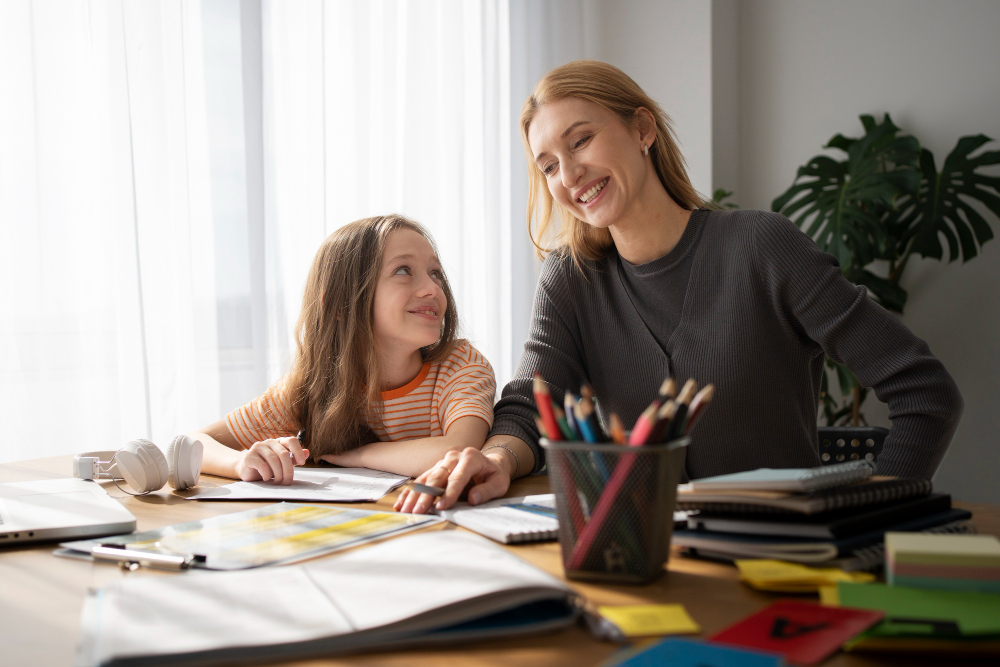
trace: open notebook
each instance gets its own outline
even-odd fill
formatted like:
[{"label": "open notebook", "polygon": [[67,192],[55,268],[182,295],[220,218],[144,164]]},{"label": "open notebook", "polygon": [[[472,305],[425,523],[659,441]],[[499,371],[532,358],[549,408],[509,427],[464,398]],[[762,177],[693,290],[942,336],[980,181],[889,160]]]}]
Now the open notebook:
[{"label": "open notebook", "polygon": [[83,608],[81,638],[75,662],[78,666],[108,665],[229,664],[287,660],[368,650],[543,632],[572,625],[581,611],[577,595],[563,582],[478,536],[452,531],[437,531],[404,537],[300,565],[229,572],[192,572],[166,576],[128,576],[88,595]]},{"label": "open notebook", "polygon": [[502,498],[475,506],[464,503],[458,503],[448,510],[440,511],[439,515],[451,522],[505,544],[553,540],[558,539],[558,522],[556,516],[554,493],[520,497]]}]

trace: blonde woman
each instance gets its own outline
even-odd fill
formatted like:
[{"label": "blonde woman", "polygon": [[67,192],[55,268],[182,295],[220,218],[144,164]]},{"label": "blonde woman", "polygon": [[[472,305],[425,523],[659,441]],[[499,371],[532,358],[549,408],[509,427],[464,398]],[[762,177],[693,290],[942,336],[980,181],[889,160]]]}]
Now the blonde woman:
[{"label": "blonde woman", "polygon": [[[489,439],[481,452],[449,453],[418,480],[448,489],[438,506],[447,508],[466,488],[473,503],[504,494],[512,477],[540,472],[545,464],[533,418],[532,371],[541,371],[556,402],[585,381],[594,387],[603,413],[616,412],[627,425],[633,423],[666,376],[717,386],[712,407],[700,421],[687,455],[685,476],[695,478],[763,467],[784,468],[818,466],[817,405],[824,353],[847,364],[888,406],[893,425],[876,466],[879,474],[931,478],[958,425],[963,403],[955,383],[924,342],[842,276],[837,262],[783,216],[763,211],[707,211],[690,183],[666,115],[623,71],[602,62],[578,61],[554,69],[543,77],[522,109],[521,133],[529,164],[529,232],[545,261],[539,279],[529,334],[516,376],[503,391]],[[409,493],[397,507],[420,512],[430,507],[431,497]]]},{"label": "blonde woman", "polygon": [[304,464],[309,457],[342,466],[372,468],[410,476],[418,475],[451,450],[482,447],[491,423],[496,380],[490,363],[466,341],[456,339],[458,317],[451,291],[430,235],[419,224],[396,214],[358,220],[335,231],[321,246],[310,269],[297,324],[297,352],[290,372],[266,393],[194,435],[205,444],[203,472],[227,477],[291,484],[294,466]]}]

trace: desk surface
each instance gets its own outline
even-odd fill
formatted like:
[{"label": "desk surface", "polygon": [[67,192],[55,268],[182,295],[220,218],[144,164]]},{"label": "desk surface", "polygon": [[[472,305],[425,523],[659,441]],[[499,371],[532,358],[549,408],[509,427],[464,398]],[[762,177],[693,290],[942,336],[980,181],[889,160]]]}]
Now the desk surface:
[{"label": "desk surface", "polygon": [[[5,665],[71,665],[79,628],[80,613],[86,591],[125,575],[116,566],[52,557],[53,543],[0,549],[0,645]],[[774,601],[780,596],[756,592],[738,582],[735,567],[688,559],[672,554],[666,574],[651,584],[639,587],[594,585],[570,581],[571,585],[594,604],[682,603],[703,629],[702,638],[710,635]],[[393,653],[369,654],[294,663],[300,665],[435,665],[458,659],[462,665],[595,665],[617,649],[612,644],[595,641],[579,626],[555,634],[484,642],[447,649],[436,648]],[[252,502],[201,502],[185,500],[167,488],[143,497],[130,497],[109,482],[104,485],[110,495],[119,499],[137,518],[139,531],[243,510],[266,503]],[[71,457],[65,456],[0,465],[0,482],[68,477]],[[511,546],[509,550],[558,577],[564,576],[557,542]],[[956,503],[973,512],[978,532],[1000,535],[1000,508],[991,505]],[[847,665],[902,665],[916,662],[903,657],[879,657],[840,653],[825,663],[824,667]],[[546,477],[517,480],[512,487],[512,494],[545,493],[549,485]],[[367,506],[391,510],[395,492],[376,503]],[[221,485],[231,480],[202,476],[203,488]],[[463,530],[447,523],[438,529]]]}]

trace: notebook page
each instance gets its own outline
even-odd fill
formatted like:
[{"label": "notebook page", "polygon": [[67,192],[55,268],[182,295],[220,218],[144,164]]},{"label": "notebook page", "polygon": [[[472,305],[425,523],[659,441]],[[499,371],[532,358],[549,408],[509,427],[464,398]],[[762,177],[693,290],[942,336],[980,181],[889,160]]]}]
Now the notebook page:
[{"label": "notebook page", "polygon": [[556,536],[558,529],[558,521],[554,515],[555,509],[555,501],[553,493],[515,498],[506,498],[474,506],[463,503],[456,504],[452,509],[440,512],[440,515],[451,522],[499,541],[505,541],[510,536],[532,534]]},{"label": "notebook page", "polygon": [[203,573],[195,572],[159,576],[129,575],[98,592],[101,617],[96,651],[102,663],[116,656],[184,653],[228,646],[256,646],[301,641],[352,632],[353,628],[340,612],[313,584],[299,566],[231,572]]},{"label": "notebook page", "polygon": [[[528,599],[557,597],[572,592],[564,583],[479,536],[451,531],[436,531],[396,539],[303,566],[319,588],[326,592],[355,628],[363,630],[394,623],[453,603],[521,588],[547,589],[550,593],[530,595]],[[479,599],[476,604],[476,617],[490,612],[486,601]],[[510,601],[523,596],[504,596],[498,608],[510,606]],[[435,626],[442,622],[441,615],[434,614]]]}]

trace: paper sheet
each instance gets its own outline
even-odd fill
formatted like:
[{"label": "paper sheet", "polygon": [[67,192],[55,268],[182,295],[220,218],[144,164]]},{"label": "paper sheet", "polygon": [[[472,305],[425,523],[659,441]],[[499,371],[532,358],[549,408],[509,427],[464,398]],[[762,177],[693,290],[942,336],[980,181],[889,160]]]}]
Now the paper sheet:
[{"label": "paper sheet", "polygon": [[406,482],[410,478],[391,473],[363,468],[341,468],[319,469],[298,468],[294,472],[294,481],[289,485],[278,485],[268,482],[236,482],[204,491],[188,498],[196,500],[273,500],[323,502],[374,502]]}]

